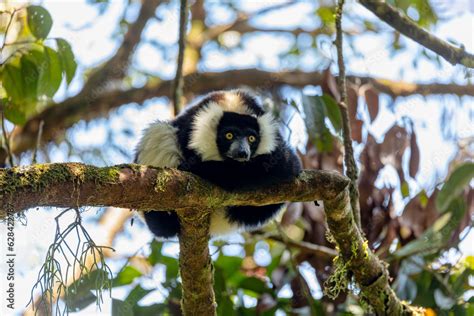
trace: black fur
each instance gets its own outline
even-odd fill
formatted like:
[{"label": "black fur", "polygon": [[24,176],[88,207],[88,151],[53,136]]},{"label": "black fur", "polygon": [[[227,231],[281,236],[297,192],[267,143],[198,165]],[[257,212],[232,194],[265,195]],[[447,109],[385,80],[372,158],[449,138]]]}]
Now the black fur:
[{"label": "black fur", "polygon": [[[278,134],[276,141],[278,145],[274,151],[268,154],[258,155],[252,158],[247,162],[240,162],[227,158],[222,161],[203,161],[195,151],[188,148],[193,118],[200,109],[211,101],[217,102],[221,96],[217,93],[212,93],[197,105],[190,108],[173,120],[172,125],[178,129],[177,136],[184,161],[179,165],[178,169],[191,172],[227,190],[252,190],[264,185],[274,184],[294,179],[301,171],[301,167],[297,157]],[[258,207],[248,206],[241,206],[229,207],[226,212],[227,219],[244,227],[254,227],[262,224],[274,217],[284,204],[276,204]],[[252,134],[259,135],[259,127],[256,119],[250,116],[226,112],[218,125],[218,139],[208,141],[216,141],[221,154],[227,150],[226,140],[221,137],[227,130],[248,135]],[[155,212],[145,212],[145,218],[149,228],[156,236],[168,238],[179,235],[179,221],[177,215],[172,212]],[[254,98],[242,92],[241,96],[245,103],[255,114],[259,116],[265,113],[261,107]],[[251,145],[252,154],[254,154],[258,146],[259,140],[257,136],[257,141]]]}]

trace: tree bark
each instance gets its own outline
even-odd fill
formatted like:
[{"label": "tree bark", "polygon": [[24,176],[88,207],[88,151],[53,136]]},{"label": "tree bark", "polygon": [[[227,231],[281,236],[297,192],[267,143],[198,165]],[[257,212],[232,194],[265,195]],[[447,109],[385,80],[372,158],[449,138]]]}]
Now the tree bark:
[{"label": "tree bark", "polygon": [[182,298],[181,305],[184,316],[194,315],[198,316],[203,315],[216,315],[216,309],[217,305],[213,288],[214,281],[213,276],[211,259],[208,246],[209,236],[210,212],[198,209],[189,209],[184,212],[180,218],[181,229],[179,238],[180,248],[179,260],[182,283]]}]

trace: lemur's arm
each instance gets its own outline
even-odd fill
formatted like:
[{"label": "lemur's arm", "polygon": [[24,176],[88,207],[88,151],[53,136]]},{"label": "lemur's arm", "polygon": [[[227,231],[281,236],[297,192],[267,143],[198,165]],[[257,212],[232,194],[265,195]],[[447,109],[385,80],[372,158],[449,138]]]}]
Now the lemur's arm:
[{"label": "lemur's arm", "polygon": [[234,161],[226,161],[225,163],[221,161],[187,161],[179,168],[193,173],[204,178],[209,181],[226,189],[231,190],[243,188],[252,189],[264,185],[274,184],[285,181],[289,181],[298,176],[301,171],[301,166],[298,158],[294,152],[282,141],[272,153],[257,156],[253,158],[247,163],[242,163]]}]

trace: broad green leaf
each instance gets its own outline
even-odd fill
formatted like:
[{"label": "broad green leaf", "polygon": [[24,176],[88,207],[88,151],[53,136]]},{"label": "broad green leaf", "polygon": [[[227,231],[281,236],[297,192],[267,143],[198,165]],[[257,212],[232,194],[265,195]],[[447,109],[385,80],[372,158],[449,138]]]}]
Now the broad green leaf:
[{"label": "broad green leaf", "polygon": [[335,20],[335,14],[331,8],[330,7],[320,6],[322,7],[318,8],[316,12],[317,14],[321,19],[324,25],[328,25],[331,26],[334,24]]},{"label": "broad green leaf", "polygon": [[109,274],[105,271],[101,270],[94,270],[78,279],[68,286],[67,290],[67,294],[65,297],[68,310],[73,311],[77,311],[82,309],[86,307],[92,303],[96,301],[96,296],[90,291],[96,290],[99,285],[102,289],[105,284],[100,280],[106,280],[109,278]]},{"label": "broad green leaf", "polygon": [[326,112],[329,119],[334,128],[338,133],[342,132],[342,119],[339,106],[338,105],[336,101],[329,95],[325,94],[321,97],[326,107]]},{"label": "broad green leaf", "polygon": [[160,262],[161,264],[165,265],[166,269],[166,279],[168,280],[177,278],[179,270],[178,260],[174,258],[167,256],[162,256]]},{"label": "broad green leaf", "polygon": [[45,95],[52,98],[59,88],[61,83],[62,77],[61,65],[58,54],[52,48],[45,46],[44,49],[43,59],[40,65],[40,78],[38,86],[38,95]]},{"label": "broad green leaf", "polygon": [[226,283],[222,269],[219,267],[214,267],[214,290],[217,303],[218,302],[220,302],[222,297],[225,293],[227,288]]},{"label": "broad green leaf", "polygon": [[67,311],[70,313],[78,312],[82,310],[93,303],[97,300],[97,297],[89,291],[90,292],[85,293],[82,295],[68,296],[66,300],[65,300],[67,308]]},{"label": "broad green leaf", "polygon": [[220,255],[216,261],[215,262],[215,266],[220,267],[223,271],[225,276],[228,277],[233,274],[237,271],[239,271],[240,268],[242,264],[242,259],[241,257],[233,256]]},{"label": "broad green leaf", "polygon": [[68,295],[83,295],[89,292],[89,291],[97,289],[98,284],[102,288],[105,284],[101,284],[101,280],[108,280],[109,276],[110,276],[108,272],[103,270],[94,270],[89,273],[83,276],[79,279],[75,281],[70,285],[68,287]]},{"label": "broad green leaf", "polygon": [[263,281],[255,277],[247,277],[240,282],[239,287],[240,288],[252,291],[258,294],[262,294],[266,292],[271,294],[271,292],[268,287],[267,287]]},{"label": "broad green leaf", "polygon": [[27,18],[28,26],[32,34],[38,39],[45,39],[48,35],[51,29],[53,22],[52,18],[48,11],[44,7],[36,5],[32,5],[27,7]]},{"label": "broad green leaf", "polygon": [[113,281],[113,286],[115,287],[129,284],[133,282],[135,278],[139,277],[143,274],[142,273],[132,266],[126,266],[121,270]]},{"label": "broad green leaf", "polygon": [[401,193],[403,198],[405,198],[409,196],[410,194],[409,186],[407,182],[403,182],[401,186]]},{"label": "broad green leaf", "polygon": [[465,201],[459,197],[452,201],[449,207],[449,212],[447,212],[437,219],[432,226],[428,229],[417,239],[410,242],[392,254],[396,258],[401,258],[418,254],[426,255],[435,253],[442,249],[449,241],[453,231],[457,228],[464,215],[466,208]]},{"label": "broad green leaf", "polygon": [[112,302],[112,316],[134,316],[133,309],[132,305],[130,303],[122,301],[123,300],[113,299]]},{"label": "broad green leaf", "polygon": [[223,296],[221,300],[219,301],[217,301],[218,306],[217,307],[217,313],[218,315],[222,315],[231,316],[236,314],[234,310],[234,305],[232,301],[229,296]]},{"label": "broad green leaf", "polygon": [[436,206],[438,210],[442,213],[446,211],[451,202],[461,194],[464,189],[474,177],[474,163],[469,162],[461,165],[454,170],[445,183],[436,198]]},{"label": "broad green leaf", "polygon": [[80,295],[76,295],[72,296],[71,295],[67,296],[66,301],[67,311],[70,312],[78,312],[83,309],[87,307],[93,303],[96,302],[97,298],[93,293],[89,291],[89,292]]},{"label": "broad green leaf", "polygon": [[157,240],[153,239],[150,246],[151,250],[151,252],[147,259],[149,263],[153,266],[159,262],[161,256],[161,252],[163,244],[162,242],[158,242]]},{"label": "broad green leaf", "polygon": [[77,68],[77,64],[73,53],[70,45],[65,39],[58,38],[56,41],[58,48],[58,52],[60,57],[62,68],[66,76],[66,81],[68,85],[69,85],[73,78],[75,74]]},{"label": "broad green leaf", "polygon": [[23,99],[24,94],[25,96],[24,86],[24,82],[22,78],[22,72],[21,67],[20,58],[13,58],[8,63],[3,66],[2,77],[2,83],[5,90],[9,99],[14,103],[20,103]]},{"label": "broad green leaf", "polygon": [[23,102],[35,102],[38,98],[38,91],[37,86],[38,88],[39,71],[36,64],[29,59],[25,54],[21,58],[21,73],[23,81],[23,89],[24,93],[23,98]]},{"label": "broad green leaf", "polygon": [[331,134],[325,122],[325,118],[327,117],[326,108],[324,102],[320,96],[311,96],[303,95],[303,107],[305,115],[305,122],[308,134],[313,143],[320,152],[328,152],[332,150],[333,139]]},{"label": "broad green leaf", "polygon": [[16,125],[20,125],[20,126],[26,123],[26,115],[20,105],[12,104],[7,104],[4,108],[5,118]]},{"label": "broad green leaf", "polygon": [[125,300],[125,302],[129,303],[131,306],[135,306],[138,302],[148,294],[153,291],[155,290],[151,289],[146,289],[142,288],[139,284],[132,289]]},{"label": "broad green leaf", "polygon": [[242,264],[242,258],[235,256],[226,256],[221,254],[215,262],[214,265],[222,269],[223,274],[226,281],[227,287],[238,286],[239,283],[244,277],[242,273],[240,273],[240,269]]}]

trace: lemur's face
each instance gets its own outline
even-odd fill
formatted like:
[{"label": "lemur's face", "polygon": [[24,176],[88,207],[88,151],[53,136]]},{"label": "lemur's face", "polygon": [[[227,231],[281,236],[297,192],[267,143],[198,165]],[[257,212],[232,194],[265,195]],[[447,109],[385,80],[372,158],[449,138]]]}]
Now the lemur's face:
[{"label": "lemur's face", "polygon": [[231,112],[224,112],[224,114],[219,122],[217,130],[217,146],[220,154],[225,161],[229,159],[241,162],[249,161],[254,155],[258,147],[260,140],[260,132],[258,123],[256,118],[248,115],[244,115]]}]

